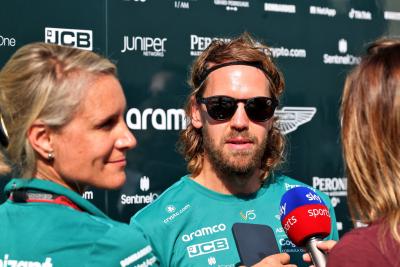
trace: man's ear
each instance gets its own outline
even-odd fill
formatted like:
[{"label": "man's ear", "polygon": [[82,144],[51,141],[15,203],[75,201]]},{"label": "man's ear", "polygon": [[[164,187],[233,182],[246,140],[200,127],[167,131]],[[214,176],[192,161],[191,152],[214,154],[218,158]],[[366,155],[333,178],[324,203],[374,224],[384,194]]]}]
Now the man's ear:
[{"label": "man's ear", "polygon": [[27,133],[27,137],[33,149],[44,158],[47,159],[49,154],[53,152],[54,150],[52,146],[50,129],[42,122],[40,120],[36,120],[29,128]]},{"label": "man's ear", "polygon": [[191,102],[191,122],[194,127],[198,129],[202,128],[203,124],[201,118],[201,108],[200,104],[197,104],[194,96],[192,96],[190,100]]}]

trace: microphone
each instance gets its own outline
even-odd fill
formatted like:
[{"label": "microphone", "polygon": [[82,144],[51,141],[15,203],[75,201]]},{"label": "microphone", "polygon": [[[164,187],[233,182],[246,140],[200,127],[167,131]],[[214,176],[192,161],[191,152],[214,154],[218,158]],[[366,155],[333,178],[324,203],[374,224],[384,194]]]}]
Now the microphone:
[{"label": "microphone", "polygon": [[316,247],[317,243],[330,234],[331,230],[331,221],[329,211],[322,199],[316,192],[306,187],[296,187],[287,191],[283,196],[280,203],[280,216],[282,227],[291,241],[297,246],[306,247],[311,256],[313,262],[316,267],[326,267],[326,254]]}]

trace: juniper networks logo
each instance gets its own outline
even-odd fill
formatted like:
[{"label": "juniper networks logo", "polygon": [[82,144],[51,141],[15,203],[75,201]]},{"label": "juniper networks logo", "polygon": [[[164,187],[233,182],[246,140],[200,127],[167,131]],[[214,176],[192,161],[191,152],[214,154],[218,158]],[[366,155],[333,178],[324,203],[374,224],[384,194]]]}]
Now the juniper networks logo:
[{"label": "juniper networks logo", "polygon": [[190,55],[193,56],[199,56],[208,46],[213,40],[220,40],[226,42],[228,42],[232,39],[226,38],[212,37],[208,37],[200,36],[193,34],[191,34],[190,37]]},{"label": "juniper networks logo", "polygon": [[168,38],[153,37],[131,36],[123,36],[123,47],[121,53],[141,51],[144,56],[160,57],[164,57],[166,52],[165,45]]},{"label": "juniper networks logo", "polygon": [[[129,195],[123,194],[121,196],[121,204],[125,205],[134,204],[148,204],[152,202],[157,198],[158,198],[158,194],[151,192],[148,194],[144,193],[144,194]],[[147,192],[150,188],[150,178],[147,176],[142,176],[139,182],[140,186],[140,190],[143,192]]]},{"label": "juniper networks logo", "polygon": [[239,8],[249,8],[250,4],[250,2],[248,1],[228,0],[214,0],[214,5],[225,6],[225,9],[228,11],[238,11]]},{"label": "juniper networks logo", "polygon": [[343,55],[331,55],[327,54],[327,53],[323,54],[323,60],[324,64],[331,64],[348,65],[352,65],[359,64],[361,60],[362,59],[351,54],[347,54],[348,46],[347,40],[345,39],[340,39],[338,42],[338,50],[341,54],[345,54]]},{"label": "juniper networks logo", "polygon": [[65,46],[70,46],[86,50],[93,50],[93,32],[90,30],[75,29],[55,28],[45,27],[45,42]]},{"label": "juniper networks logo", "polygon": [[[166,110],[158,108],[157,109],[147,108],[142,111],[136,108],[130,108],[126,115],[126,122],[129,128],[133,130],[146,130],[150,128],[158,130],[181,130],[187,128],[187,121],[184,109],[170,109]],[[299,129],[298,127],[312,120],[317,111],[316,107],[284,107],[281,109],[276,109],[275,114],[278,118],[278,125],[284,135]]]}]

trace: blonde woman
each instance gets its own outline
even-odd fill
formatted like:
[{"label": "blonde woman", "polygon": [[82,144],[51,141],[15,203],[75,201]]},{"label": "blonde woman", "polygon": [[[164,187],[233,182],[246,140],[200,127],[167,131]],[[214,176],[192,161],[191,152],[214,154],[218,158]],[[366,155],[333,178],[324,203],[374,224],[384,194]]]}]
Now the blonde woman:
[{"label": "blonde woman", "polygon": [[0,104],[3,134],[2,143],[5,147],[8,161],[1,155],[1,172],[2,176],[13,168],[16,178],[11,180],[4,189],[9,199],[0,206],[0,266],[69,266],[134,266],[144,263],[148,266],[155,265],[157,261],[142,232],[126,225],[113,221],[89,202],[81,197],[85,186],[89,185],[100,188],[111,189],[117,188],[125,182],[126,151],[136,146],[136,140],[127,127],[123,116],[126,105],[126,101],[121,86],[116,77],[116,67],[108,60],[88,51],[42,43],[36,43],[22,47],[13,55],[0,72]]}]

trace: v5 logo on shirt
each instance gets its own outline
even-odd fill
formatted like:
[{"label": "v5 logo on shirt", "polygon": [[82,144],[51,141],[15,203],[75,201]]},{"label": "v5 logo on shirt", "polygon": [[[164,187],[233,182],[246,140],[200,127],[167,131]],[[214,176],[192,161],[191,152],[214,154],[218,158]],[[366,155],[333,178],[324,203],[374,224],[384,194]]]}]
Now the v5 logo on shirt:
[{"label": "v5 logo on shirt", "polygon": [[241,212],[240,210],[240,215],[245,221],[250,220],[254,220],[256,217],[255,210],[248,210],[243,214],[242,210]]}]

